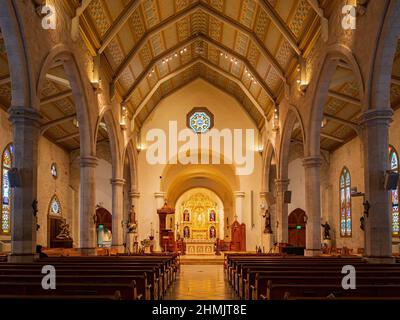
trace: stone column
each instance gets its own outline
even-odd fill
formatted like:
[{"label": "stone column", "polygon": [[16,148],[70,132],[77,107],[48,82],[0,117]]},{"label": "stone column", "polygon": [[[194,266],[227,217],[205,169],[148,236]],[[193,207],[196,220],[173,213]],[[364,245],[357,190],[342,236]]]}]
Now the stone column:
[{"label": "stone column", "polygon": [[120,179],[116,178],[117,179],[111,179],[112,191],[112,247],[118,249],[119,252],[123,252],[123,245],[124,241],[123,236],[124,235],[122,222],[123,220],[123,188],[125,181],[124,179]]},{"label": "stone column", "polygon": [[[157,213],[157,211],[155,211],[152,215],[156,218],[151,222],[153,222],[154,236],[154,250],[157,251],[161,251],[160,246],[159,248],[160,236],[159,232],[160,230],[159,217]],[[154,193],[156,204],[156,210],[162,208],[164,204],[165,200],[166,194],[165,192],[156,192]]]},{"label": "stone column", "polygon": [[97,244],[96,227],[95,220],[96,208],[95,169],[98,163],[98,158],[91,156],[80,157],[81,174],[80,175],[80,247],[83,253],[94,254]]},{"label": "stone column", "polygon": [[[371,110],[364,113],[360,118],[360,122],[362,130],[364,161],[365,198],[370,204],[369,214],[365,221],[365,255],[370,262],[385,263],[394,262],[392,255],[391,217],[389,191],[384,188],[384,175],[386,170],[388,170],[388,144],[389,126],[393,113],[392,109],[382,109],[380,110]],[[353,230],[358,227],[359,221],[353,221]]]},{"label": "stone column", "polygon": [[235,211],[237,219],[237,220],[239,223],[243,223],[244,222],[243,217],[243,210],[244,204],[245,192],[241,191],[236,191],[234,192],[235,200],[235,207],[236,211]]},{"label": "stone column", "polygon": [[276,220],[279,221],[277,232],[277,241],[281,243],[288,243],[288,205],[285,201],[285,194],[288,190],[289,182],[291,182],[287,179],[275,179],[276,199],[275,209],[276,211]]},{"label": "stone column", "polygon": [[38,157],[38,141],[40,133],[40,116],[38,112],[32,109],[28,109],[12,107],[9,112],[13,130],[14,165],[12,166],[18,170],[20,181],[20,185],[13,189],[11,221],[12,243],[11,241],[12,250],[8,260],[13,263],[26,262],[33,261],[36,250],[36,219],[34,216],[32,205],[37,198],[37,179]]},{"label": "stone column", "polygon": [[305,256],[316,256],[320,254],[321,250],[321,218],[320,195],[320,174],[321,160],[319,154],[318,156],[308,157],[303,159],[303,165],[305,169],[305,198],[306,214],[308,218],[306,226],[306,245]]}]

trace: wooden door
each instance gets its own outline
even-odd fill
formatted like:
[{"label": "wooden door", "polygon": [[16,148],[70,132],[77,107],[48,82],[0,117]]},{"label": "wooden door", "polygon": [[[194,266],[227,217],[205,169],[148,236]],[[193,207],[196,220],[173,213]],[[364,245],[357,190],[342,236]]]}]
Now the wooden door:
[{"label": "wooden door", "polygon": [[305,213],[303,210],[298,208],[291,212],[288,218],[288,240],[289,244],[298,247],[305,247],[306,241],[306,234]]}]

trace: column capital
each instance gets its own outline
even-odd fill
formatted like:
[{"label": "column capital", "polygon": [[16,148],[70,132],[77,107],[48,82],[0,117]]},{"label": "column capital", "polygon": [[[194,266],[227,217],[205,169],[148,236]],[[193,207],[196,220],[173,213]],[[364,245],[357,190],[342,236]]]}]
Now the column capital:
[{"label": "column capital", "polygon": [[306,168],[320,167],[321,165],[321,160],[320,156],[313,156],[309,157],[303,158],[303,166]]},{"label": "column capital", "polygon": [[244,198],[245,196],[245,192],[243,191],[234,191],[234,196],[238,198]]},{"label": "column capital", "polygon": [[85,156],[80,158],[80,166],[83,167],[96,167],[98,164],[98,158],[93,156]]},{"label": "column capital", "polygon": [[28,108],[12,106],[8,111],[9,115],[9,119],[13,124],[18,123],[29,123],[29,122],[38,127],[40,127],[40,121],[42,117],[38,111],[32,108]]},{"label": "column capital", "polygon": [[280,189],[287,188],[290,182],[290,180],[288,179],[276,179],[275,181],[275,185],[277,189]]},{"label": "column capital", "polygon": [[125,179],[116,178],[114,179],[110,179],[110,183],[114,186],[123,186],[125,183]]},{"label": "column capital", "polygon": [[139,198],[140,196],[140,192],[139,192],[135,190],[134,191],[130,191],[129,194],[130,197],[133,198]]},{"label": "column capital", "polygon": [[159,198],[165,199],[166,193],[167,192],[156,192],[155,191],[154,196],[156,199]]},{"label": "column capital", "polygon": [[361,126],[365,127],[366,126],[372,125],[373,126],[379,124],[383,125],[387,125],[392,121],[393,111],[391,108],[385,108],[383,109],[378,109],[368,110],[361,114],[359,118],[359,122]]}]

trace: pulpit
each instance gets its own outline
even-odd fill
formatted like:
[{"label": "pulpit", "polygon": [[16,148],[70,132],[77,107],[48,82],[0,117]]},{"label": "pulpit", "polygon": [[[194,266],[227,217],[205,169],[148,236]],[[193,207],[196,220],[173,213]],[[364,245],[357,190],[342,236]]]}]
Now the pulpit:
[{"label": "pulpit", "polygon": [[162,249],[162,250],[169,251],[171,252],[176,250],[176,248],[174,236],[174,232],[166,228],[166,219],[169,214],[173,214],[175,213],[175,209],[171,207],[168,206],[166,202],[165,202],[163,207],[162,208],[157,210],[157,212],[159,216],[159,236],[160,234],[159,244]]},{"label": "pulpit", "polygon": [[231,226],[231,239],[230,250],[233,251],[246,251],[246,227],[244,223],[240,224],[236,219],[235,221]]}]

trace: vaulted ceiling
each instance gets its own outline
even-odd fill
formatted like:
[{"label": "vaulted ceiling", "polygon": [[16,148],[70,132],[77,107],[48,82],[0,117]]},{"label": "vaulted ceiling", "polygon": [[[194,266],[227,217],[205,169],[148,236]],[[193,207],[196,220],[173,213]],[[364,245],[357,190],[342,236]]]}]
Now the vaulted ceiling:
[{"label": "vaulted ceiling", "polygon": [[[319,17],[307,1],[291,0],[279,1],[271,0],[91,0],[80,17],[81,31],[92,54],[102,56],[102,64],[107,66],[110,78],[122,100],[127,103],[128,108],[140,126],[162,96],[177,89],[190,78],[201,77],[234,95],[245,107],[258,125],[262,125],[263,116],[271,117],[274,104],[278,103],[284,94],[284,84],[295,69],[300,55],[304,55],[318,36],[320,27]],[[161,83],[163,84],[156,90],[153,89]]]}]

